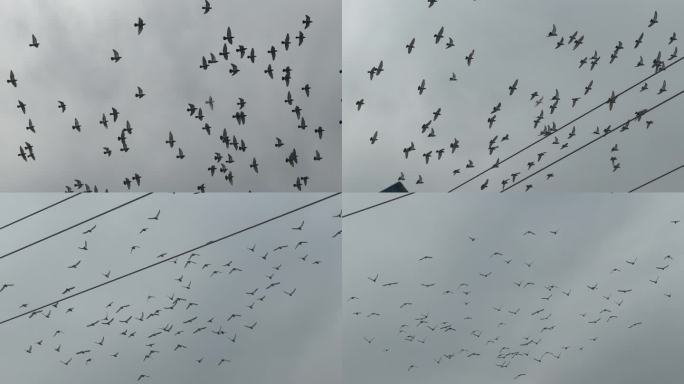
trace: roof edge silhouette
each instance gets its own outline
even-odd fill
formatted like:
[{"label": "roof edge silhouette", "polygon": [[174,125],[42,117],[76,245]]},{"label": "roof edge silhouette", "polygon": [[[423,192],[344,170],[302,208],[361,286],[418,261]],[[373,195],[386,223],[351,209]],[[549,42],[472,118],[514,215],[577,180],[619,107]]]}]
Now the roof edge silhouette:
[{"label": "roof edge silhouette", "polygon": [[408,191],[401,182],[396,182],[396,183],[392,185],[381,191],[381,193],[403,193],[408,192]]}]

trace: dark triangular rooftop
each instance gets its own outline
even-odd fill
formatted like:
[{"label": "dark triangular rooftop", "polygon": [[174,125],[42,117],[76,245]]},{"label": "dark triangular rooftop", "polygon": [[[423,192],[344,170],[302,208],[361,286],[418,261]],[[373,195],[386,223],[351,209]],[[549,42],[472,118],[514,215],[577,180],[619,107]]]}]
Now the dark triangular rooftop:
[{"label": "dark triangular rooftop", "polygon": [[381,191],[381,193],[399,193],[408,192],[408,191],[401,182],[398,182]]}]

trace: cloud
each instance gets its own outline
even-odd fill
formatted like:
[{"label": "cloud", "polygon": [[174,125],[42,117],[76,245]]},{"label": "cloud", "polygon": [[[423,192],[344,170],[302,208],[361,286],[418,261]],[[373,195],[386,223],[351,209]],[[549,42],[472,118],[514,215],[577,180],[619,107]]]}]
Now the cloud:
[{"label": "cloud", "polygon": [[[340,239],[331,237],[339,229],[340,221],[331,217],[340,210],[340,198],[333,198],[310,208],[198,250],[196,256],[182,255],[176,264],[169,262],[152,268],[45,309],[43,314],[20,318],[0,326],[3,342],[4,378],[15,383],[93,381],[107,383],[134,382],[139,374],[150,375],[149,383],[216,383],[228,377],[245,382],[270,382],[299,383],[341,382],[339,300],[341,281]],[[3,259],[0,282],[16,284],[1,293],[0,310],[4,319],[61,297],[63,289],[74,286],[76,292],[107,280],[102,274],[109,272],[111,279],[159,260],[157,255],[171,256],[319,198],[324,195],[205,194],[155,194],[94,221]],[[129,194],[82,195],[0,232],[5,251],[9,251],[132,198]],[[0,195],[0,205],[9,217],[18,217],[60,199],[58,194],[20,195]],[[170,297],[184,299],[172,310]],[[146,220],[161,209],[159,221]],[[171,331],[157,336],[149,336],[171,326]],[[302,232],[290,230],[304,220]],[[78,260],[83,260],[77,269],[66,268]],[[149,359],[142,360],[152,350],[160,351]],[[297,288],[292,298],[282,293]],[[88,241],[88,252],[77,249]],[[102,325],[106,318],[114,320],[110,326]],[[243,316],[227,321],[233,312]],[[244,327],[257,321],[254,331]],[[289,245],[284,250],[274,251],[278,245]],[[95,224],[92,234],[81,234]],[[221,358],[230,359],[230,363],[217,364]],[[82,355],[74,353],[89,349],[93,352]],[[68,367],[59,363],[73,358]],[[309,241],[294,250],[298,241]],[[23,351],[33,344],[31,355]],[[103,347],[94,343],[104,337]],[[178,343],[187,346],[174,352]],[[316,368],[303,368],[314,361]],[[256,296],[245,294],[257,288]],[[132,244],[141,247],[131,253]],[[271,282],[281,284],[265,289]],[[242,270],[229,273],[233,266]],[[96,326],[85,326],[100,319]],[[159,316],[147,317],[159,310]],[[246,249],[254,245],[255,253]],[[198,264],[185,264],[190,259]]]},{"label": "cloud", "polygon": [[[343,349],[345,380],[360,383],[440,383],[453,378],[474,383],[509,382],[520,372],[527,375],[522,382],[559,382],[598,381],[609,383],[655,381],[669,383],[678,381],[680,371],[674,350],[683,342],[677,331],[683,314],[675,299],[684,293],[684,287],[676,281],[683,268],[678,256],[680,227],[669,222],[682,214],[682,197],[674,195],[534,194],[515,194],[492,198],[464,193],[458,195],[420,194],[347,218],[343,223],[345,234],[343,246],[343,311],[345,334]],[[362,207],[377,199],[372,195],[354,194],[344,196],[345,210]],[[529,354],[496,358],[508,352]],[[395,287],[381,287],[385,282],[399,282]],[[521,347],[528,339],[540,343]],[[367,280],[379,273],[377,284]],[[596,292],[586,288],[598,284]],[[655,268],[670,265],[664,272]],[[537,235],[523,235],[530,229]],[[643,323],[629,330],[631,323]],[[374,338],[370,345],[362,338]],[[424,255],[434,257],[419,262]],[[638,259],[634,266],[625,262]],[[418,367],[408,372],[411,363]],[[399,308],[405,301],[413,304]],[[381,316],[368,317],[373,311]],[[427,324],[418,323],[425,316]],[[547,351],[561,357],[554,359]],[[600,318],[597,324],[588,323]]]},{"label": "cloud", "polygon": [[[339,191],[341,144],[339,125],[341,88],[340,69],[340,9],[327,1],[302,0],[294,2],[267,1],[257,7],[253,2],[240,1],[223,4],[216,1],[210,14],[202,15],[201,2],[93,2],[73,1],[56,3],[34,2],[2,6],[1,49],[14,54],[3,55],[0,66],[7,75],[13,70],[19,82],[16,89],[8,85],[0,93],[0,122],[6,129],[0,148],[4,191],[62,191],[75,177],[101,190],[124,191],[123,180],[137,172],[143,176],[142,191],[193,191],[202,183],[211,191],[292,191],[296,177],[310,176],[308,191]],[[214,152],[233,155],[235,162],[227,165],[236,178],[232,187],[221,172],[212,178],[207,168],[215,163]],[[228,150],[218,137],[224,129],[247,144],[246,152]],[[26,163],[17,158],[17,147],[27,141],[34,145],[37,161]],[[233,118],[239,96],[246,100],[247,125],[238,126]],[[235,37],[227,62],[218,53],[229,25]],[[128,120],[134,129],[128,140],[130,151],[125,154],[116,138]],[[313,19],[301,48],[295,40],[306,13]],[[240,58],[236,50],[239,44],[255,49],[256,64]],[[110,116],[108,130],[98,123],[103,113],[109,114],[114,106],[121,114],[116,124]],[[186,111],[188,102],[203,107],[204,122],[190,117]],[[208,57],[212,51],[220,61],[204,71],[199,68],[202,56]],[[305,131],[298,128],[300,122],[291,110],[298,104],[309,127]],[[291,168],[284,160],[294,147],[299,153],[299,164]],[[292,81],[289,88],[280,79],[284,67],[292,67]],[[288,32],[294,43],[287,53],[280,43]],[[140,36],[133,25],[140,16],[147,24]],[[19,98],[28,105],[26,116],[14,108]],[[164,143],[170,130],[178,141],[173,149]],[[33,32],[41,43],[38,49],[27,47]],[[109,61],[113,48],[124,58],[117,64]],[[274,63],[266,52],[273,44],[279,51]],[[259,175],[247,166],[254,157],[260,164]],[[263,72],[271,62],[276,80],[269,79]],[[242,72],[233,77],[228,63],[236,63]],[[76,117],[82,125],[82,133],[70,129]],[[65,114],[57,110],[57,99],[68,105]],[[204,103],[211,94],[216,103],[213,111]],[[147,95],[141,99],[133,98],[139,85]],[[183,149],[187,159],[176,160],[177,146]],[[293,106],[284,103],[288,89],[292,92]],[[37,133],[24,129],[31,117]],[[320,126],[326,129],[321,140],[313,130]],[[206,121],[212,127],[211,136],[201,129]],[[306,97],[300,87],[311,86],[311,97]],[[274,146],[277,136],[286,144],[279,149]],[[103,146],[114,151],[110,158],[103,154]],[[321,153],[323,160],[313,161],[315,149]]]},{"label": "cloud", "polygon": [[[644,2],[535,1],[524,4],[481,2],[439,2],[429,9],[423,0],[398,4],[388,0],[350,0],[343,3],[344,132],[343,183],[345,192],[376,192],[395,181],[403,171],[408,190],[437,192],[449,190],[538,139],[544,125],[564,125],[607,100],[613,90],[619,92],[653,73],[650,64],[660,50],[666,63],[679,41],[668,46],[670,36],[682,22],[681,4],[672,1]],[[649,113],[644,120],[653,120],[653,125],[647,130],[644,121],[632,123],[629,131],[611,134],[512,189],[523,190],[528,183],[538,191],[616,192],[629,190],[681,164],[676,144],[683,139],[678,124],[678,98]],[[552,144],[553,136],[458,190],[477,191],[489,177],[489,190],[499,190],[504,179],[511,185],[511,173],[521,172],[519,179],[595,138],[594,129],[622,124],[638,110],[653,106],[682,90],[680,62],[647,82],[650,90],[639,92],[641,86],[619,97],[613,111],[604,106],[556,134],[560,144]],[[650,191],[680,191],[682,178],[668,177],[643,189]],[[601,58],[596,69],[578,68],[581,58],[593,55],[595,50]],[[574,52],[566,43],[576,29],[585,42]],[[442,115],[430,125],[436,137],[421,134],[421,126],[431,120],[440,107]],[[384,61],[384,72],[370,82],[367,71]],[[486,123],[494,106],[503,103],[492,128]],[[556,88],[561,98],[558,107],[552,115],[549,108]],[[612,65],[609,57],[620,40],[624,47]],[[646,27],[656,8],[659,12],[659,23],[651,28]],[[529,97],[535,91],[545,98],[538,108]],[[444,39],[437,46],[433,36],[444,25]],[[416,150],[405,160],[402,150],[414,142]],[[543,107],[544,119],[535,130],[532,123]],[[424,78],[428,89],[420,97],[416,88]],[[632,48],[641,31],[645,33],[643,44],[637,49]],[[475,61],[468,67],[464,58],[475,48]],[[610,157],[616,156],[621,169],[613,173]],[[510,97],[508,87],[518,78],[517,92]],[[558,38],[546,38],[554,23],[557,27]],[[409,56],[405,46],[415,37],[415,49]],[[449,145],[456,138],[461,144],[453,155]],[[488,143],[496,136],[494,153],[488,154]],[[593,91],[584,96],[584,87],[593,80]],[[377,129],[379,140],[372,146],[369,139]],[[357,112],[355,102],[364,98],[365,106]],[[426,164],[422,154],[432,151],[430,163]],[[664,79],[668,92],[657,95]],[[446,50],[447,38],[453,38],[455,46]],[[437,160],[436,150],[445,149],[443,159]],[[554,49],[561,36],[567,45]],[[642,55],[646,66],[634,68]],[[541,163],[537,160],[537,153],[547,152]],[[574,125],[577,136],[567,138]],[[617,154],[609,151],[616,143],[619,147]],[[469,159],[474,162],[474,168],[465,168]],[[535,165],[528,172],[526,163],[533,161]],[[580,97],[574,109],[570,99]],[[425,184],[415,184],[420,174]],[[453,72],[459,81],[448,81]],[[555,174],[547,182],[546,174]]]}]

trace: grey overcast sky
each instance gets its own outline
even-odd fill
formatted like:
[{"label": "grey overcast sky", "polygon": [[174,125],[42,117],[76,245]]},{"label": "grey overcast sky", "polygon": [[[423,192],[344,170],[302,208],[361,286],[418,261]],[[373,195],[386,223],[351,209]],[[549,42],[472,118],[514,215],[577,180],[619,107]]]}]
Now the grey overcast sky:
[{"label": "grey overcast sky", "polygon": [[[343,369],[346,382],[380,384],[465,382],[472,383],[650,383],[681,383],[683,372],[679,351],[684,340],[681,332],[684,310],[682,223],[670,223],[684,218],[684,197],[677,194],[513,194],[495,197],[472,193],[452,194],[418,194],[344,219],[343,264]],[[380,200],[377,195],[348,194],[343,199],[345,213]]]},{"label": "grey overcast sky", "polygon": [[[612,91],[620,92],[654,72],[650,65],[659,52],[667,65],[682,57],[670,58],[680,44],[684,19],[684,3],[673,0],[640,1],[636,0],[589,1],[534,0],[522,2],[440,0],[430,9],[426,0],[344,0],[343,5],[343,190],[375,193],[397,180],[402,171],[409,191],[447,191],[538,139],[545,125],[560,127],[607,100]],[[641,122],[633,122],[627,131],[613,133],[511,189],[523,191],[528,183],[537,191],[625,192],[684,163],[680,148],[684,135],[680,122],[683,97],[678,97],[646,115]],[[592,133],[596,128],[616,127],[635,115],[636,111],[653,106],[681,91],[684,86],[681,61],[647,81],[648,89],[641,92],[641,85],[618,98],[611,112],[604,106],[460,189],[475,192],[489,178],[488,191],[500,190],[502,181],[519,172],[518,180],[599,136]],[[684,173],[680,172],[644,188],[649,191],[684,191]],[[589,62],[579,70],[580,59],[593,56],[595,50],[600,59],[592,71]],[[568,41],[575,31],[585,39],[575,51]],[[493,108],[501,101],[501,108],[491,129],[487,125]],[[368,72],[382,61],[384,71],[371,81]],[[421,129],[441,107],[441,114],[423,134]],[[556,88],[561,99],[552,115],[550,109]],[[612,65],[609,58],[620,40],[623,45]],[[406,160],[402,150],[413,142],[416,148]],[[647,25],[657,9],[659,22],[649,29]],[[434,36],[444,26],[444,37],[436,46]],[[543,109],[544,118],[535,129],[532,123]],[[511,97],[507,88],[519,79],[516,92]],[[469,67],[464,58],[474,49],[474,59]],[[409,55],[406,46],[415,37],[415,49]],[[452,155],[450,145],[457,138],[460,147]],[[422,80],[426,80],[424,93],[420,96],[417,89]],[[635,41],[643,31],[643,43],[634,50]],[[546,37],[555,23],[558,37]],[[369,138],[378,131],[378,141],[372,145]],[[586,96],[584,90],[591,80],[594,86]],[[365,103],[359,112],[355,102],[363,99]],[[436,151],[444,148],[444,156],[438,161]],[[433,151],[428,165],[422,155]],[[496,135],[491,147],[497,147],[491,155],[487,148]],[[667,91],[658,95],[664,79]],[[673,32],[679,39],[669,44]],[[447,49],[449,38],[453,38],[453,47]],[[645,65],[636,67],[641,55]],[[575,137],[567,138],[574,125]],[[562,37],[564,46],[554,49]],[[580,98],[573,109],[572,98]],[[654,123],[646,130],[646,119]],[[532,92],[540,94],[531,102]],[[424,184],[415,184],[421,175]],[[540,163],[536,157],[545,151]],[[465,168],[470,159],[474,167]],[[435,137],[427,137],[433,128]],[[613,173],[613,164],[621,167]],[[535,163],[528,172],[528,162]],[[616,144],[619,151],[610,152]],[[556,135],[559,144],[552,144]],[[457,80],[450,81],[453,72]]]},{"label": "grey overcast sky", "polygon": [[[77,178],[101,190],[126,191],[123,181],[137,173],[142,176],[142,185],[132,190],[159,191],[193,191],[202,183],[210,191],[293,191],[297,177],[309,177],[304,191],[320,192],[340,190],[341,160],[340,104],[341,92],[341,6],[336,0],[259,1],[211,1],[212,11],[203,15],[204,0],[182,1],[43,1],[0,1],[0,69],[3,81],[0,90],[0,174],[2,191],[62,191]],[[244,140],[246,152],[226,148],[219,138],[225,128],[231,139]],[[26,141],[32,145],[37,160],[24,162],[17,154]],[[238,125],[234,118],[240,96],[245,100],[246,125]],[[128,120],[134,132],[127,135],[128,152],[122,152],[118,137]],[[220,56],[228,26],[234,37],[227,60]],[[203,109],[203,122],[188,114],[188,102]],[[199,68],[204,55],[209,61],[211,52],[219,60],[205,71]],[[284,161],[295,148],[299,161],[293,168]],[[281,79],[284,67],[292,68],[289,88]],[[213,164],[220,169],[222,162],[227,170],[212,177],[208,169]],[[301,120],[291,111],[298,106],[308,128],[300,129]],[[140,16],[146,24],[140,36],[134,26]],[[17,80],[16,89],[6,82],[12,70]],[[109,60],[115,48],[122,58],[117,64]],[[292,44],[287,52],[281,43],[288,33]],[[176,142],[172,149],[165,143],[171,131]],[[39,48],[29,47],[32,33],[38,38]],[[274,62],[267,52],[273,44],[278,52]],[[115,124],[109,114],[114,106],[120,114]],[[228,72],[234,62],[241,71],[234,77]],[[274,74],[273,81],[263,72],[271,63]],[[103,113],[107,113],[108,129],[98,123]],[[303,30],[306,39],[300,47],[295,37]],[[27,105],[25,115],[16,107],[19,99]],[[241,44],[248,48],[243,59],[236,51]],[[258,175],[249,166],[255,157],[259,164]],[[253,65],[247,57],[253,47],[257,58]],[[82,127],[80,133],[71,128],[76,117]],[[143,89],[145,97],[136,99],[137,85]],[[312,24],[304,30],[305,15],[311,16]],[[213,111],[205,102],[211,95],[215,102]],[[64,114],[58,108],[58,99],[67,104]],[[234,178],[232,187],[225,177],[230,170]],[[178,148],[182,149],[186,158],[177,160]],[[26,129],[30,117],[36,133]],[[103,146],[112,149],[111,157],[105,156]],[[292,106],[283,102],[291,91]],[[218,162],[213,159],[216,151],[224,157]],[[283,146],[276,148],[276,137],[283,140]],[[207,123],[211,128],[209,136],[202,128]],[[323,159],[313,161],[317,149]],[[309,84],[310,97],[301,89]],[[323,127],[322,139],[314,130]],[[235,161],[227,164],[228,153]]]},{"label": "grey overcast sky", "polygon": [[[177,265],[169,262],[63,302],[30,318],[25,317],[0,325],[2,371],[3,381],[15,383],[68,382],[135,383],[140,374],[150,375],[142,383],[211,383],[224,382],[261,383],[341,383],[340,346],[341,236],[332,237],[340,230],[340,197],[334,197],[304,210],[196,251],[200,255],[179,257]],[[2,320],[60,298],[64,289],[74,286],[77,291],[107,280],[103,274],[109,273],[110,279],[159,260],[156,256],[166,252],[168,257],[325,196],[318,194],[205,194],[154,194],[94,221],[1,260],[0,285],[15,284],[0,291],[0,310]],[[29,219],[0,231],[3,254],[139,195],[130,194],[82,195]],[[60,194],[0,194],[2,225],[61,198]],[[170,297],[184,298],[172,310]],[[161,210],[158,221],[147,220]],[[144,361],[151,350],[160,351]],[[305,221],[301,231],[291,230]],[[87,241],[87,251],[78,249]],[[90,234],[81,233],[97,225]],[[230,314],[242,315],[228,321]],[[231,360],[218,366],[221,358]],[[281,244],[289,247],[274,252]],[[188,347],[173,351],[178,344]],[[185,265],[189,258],[197,264]],[[245,294],[258,288],[254,296]],[[67,268],[80,260],[75,269]],[[82,349],[92,352],[77,355]],[[99,320],[92,328],[85,326]],[[281,283],[268,289],[270,283]],[[130,251],[132,245],[141,247]]]}]

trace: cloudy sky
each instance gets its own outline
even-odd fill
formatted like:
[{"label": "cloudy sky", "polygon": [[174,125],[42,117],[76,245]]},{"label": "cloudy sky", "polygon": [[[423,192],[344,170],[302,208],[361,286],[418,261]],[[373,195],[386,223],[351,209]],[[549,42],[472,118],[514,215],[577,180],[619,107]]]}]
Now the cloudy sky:
[{"label": "cloudy sky", "polygon": [[[135,382],[139,374],[149,374],[148,383],[217,383],[228,377],[237,382],[264,383],[270,382],[299,383],[340,382],[340,236],[332,237],[340,228],[340,220],[332,217],[340,211],[340,201],[337,197],[197,251],[196,263],[184,268],[188,255],[180,257],[177,264],[166,263],[66,301],[31,318],[20,318],[0,325],[1,353],[4,380],[15,383],[94,381],[105,383]],[[110,279],[158,260],[156,256],[165,252],[171,256],[286,211],[324,197],[320,195],[202,194],[154,194],[94,221],[1,260],[0,284],[15,284],[0,292],[0,310],[2,321],[21,312],[24,302],[31,309],[58,299],[65,288],[76,286],[74,292],[104,281],[109,270]],[[0,231],[3,254],[137,196],[129,194],[83,195]],[[3,224],[60,199],[58,194],[0,194]],[[188,299],[142,322],[134,319],[171,304],[170,296]],[[173,325],[172,332],[147,338],[169,324]],[[143,362],[143,358],[152,349],[161,351]],[[146,219],[161,211],[158,222]],[[305,221],[301,232],[290,229]],[[114,319],[111,326],[102,325],[105,318]],[[74,353],[89,349],[93,352],[81,356]],[[227,322],[231,313],[243,315]],[[284,250],[272,251],[279,245],[289,245]],[[77,269],[66,268],[82,259]],[[244,327],[258,322],[253,332]],[[188,347],[174,352],[177,343]],[[81,233],[96,224],[96,228],[88,234]],[[244,293],[259,288],[254,297]],[[297,288],[292,297],[282,293]],[[193,335],[194,330],[205,325],[206,329]],[[269,283],[282,283],[266,291]],[[101,322],[91,328],[85,326],[97,320]],[[74,358],[67,367],[59,363]],[[218,366],[221,358],[232,360]],[[293,249],[300,240],[308,243]],[[231,267],[243,270],[229,274]],[[87,251],[79,250],[87,240]],[[130,253],[132,244],[141,247]],[[182,322],[197,316],[189,325]],[[186,310],[188,302],[198,304]],[[52,337],[57,329],[64,333]],[[117,313],[119,306],[130,305]],[[246,308],[255,301],[254,310]],[[210,333],[221,329],[225,334]],[[266,261],[260,258],[268,251]],[[237,334],[236,343],[229,341]],[[274,273],[272,280],[264,276]],[[103,346],[96,345],[104,337]],[[31,346],[31,355],[24,351]],[[254,253],[246,249],[255,246]],[[257,299],[265,294],[264,302]]]},{"label": "cloudy sky", "polygon": [[[475,194],[418,194],[344,219],[343,266],[343,368],[347,383],[444,383],[458,376],[459,382],[480,383],[578,383],[593,382],[610,383],[680,383],[682,370],[678,353],[684,340],[680,331],[684,319],[682,273],[682,224],[671,224],[684,216],[684,198],[673,194],[626,195],[590,194],[515,194],[485,198]],[[380,200],[377,195],[344,195],[343,204],[347,212]],[[528,354],[497,359],[498,352]],[[528,337],[537,344],[522,346]],[[424,314],[428,324],[417,325]],[[382,287],[389,282],[399,282],[396,286]],[[541,314],[530,315],[543,307]],[[586,288],[598,284],[595,291]],[[514,381],[515,375],[527,374]]]},{"label": "cloudy sky", "polygon": [[[297,191],[293,186],[297,177],[309,176],[305,191],[336,191],[340,188],[341,160],[340,110],[341,12],[339,2],[310,0],[212,2],[212,10],[205,16],[201,8],[205,1],[66,1],[0,1],[0,68],[3,80],[0,90],[0,124],[3,128],[0,150],[0,175],[4,191],[61,191],[75,179],[112,191],[124,190],[123,180],[137,172],[144,178],[139,190],[168,191],[193,191],[202,183],[210,191]],[[214,153],[231,154],[235,162],[226,166],[234,175],[233,187],[219,171],[213,178],[207,169],[214,163]],[[219,138],[224,128],[247,146],[247,151],[227,150]],[[219,55],[228,26],[235,38],[227,62]],[[18,157],[19,145],[33,144],[36,160],[26,163]],[[134,133],[126,138],[131,151],[123,153],[117,137],[129,121]],[[238,125],[234,118],[239,96],[245,99],[246,125]],[[305,42],[299,47],[296,39],[306,14],[313,22],[305,32]],[[255,49],[256,60],[254,64],[236,52],[239,45]],[[98,123],[103,113],[109,114],[114,106],[121,113],[116,123],[107,114],[109,129]],[[203,109],[203,122],[185,112],[189,102]],[[199,68],[203,57],[213,53],[219,60],[205,71]],[[284,161],[294,148],[300,158],[295,168]],[[308,127],[299,129],[300,122],[292,111],[298,105]],[[292,69],[289,89],[281,79],[286,66]],[[133,25],[141,16],[146,24],[140,36]],[[17,88],[5,83],[11,70],[15,73]],[[289,32],[292,44],[287,53],[281,43]],[[109,60],[115,48],[123,58],[116,64]],[[234,77],[229,74],[230,63],[235,63],[241,71]],[[177,144],[171,149],[165,142],[172,131]],[[275,80],[271,80],[263,71],[272,63]],[[248,166],[255,157],[259,165],[258,175]],[[273,44],[278,51],[275,62],[267,52]],[[28,46],[34,33],[40,44],[37,49]],[[80,134],[71,128],[76,117],[82,127]],[[18,99],[27,104],[25,115],[17,108]],[[134,97],[139,85],[146,95],[141,100]],[[57,108],[59,99],[67,103],[64,114]],[[215,102],[214,110],[204,103],[211,95]],[[293,105],[285,104],[288,90],[292,92]],[[319,126],[325,129],[321,140],[314,131]],[[176,158],[179,146],[186,156],[182,161]],[[25,130],[30,117],[36,132]],[[113,151],[111,158],[103,155],[103,146]],[[211,136],[202,129],[205,122],[211,126]],[[301,88],[310,85],[310,98]],[[276,149],[276,136],[285,144]],[[323,160],[313,161],[317,149]]]},{"label": "cloudy sky", "polygon": [[[343,1],[343,120],[343,185],[345,191],[374,192],[394,182],[403,171],[409,191],[446,191],[538,139],[544,125],[562,126],[607,100],[613,90],[619,92],[653,73],[651,62],[660,51],[666,64],[681,40],[668,44],[673,32],[681,39],[684,22],[684,5],[677,1],[562,1],[532,0],[524,4],[496,1],[439,1],[430,9],[427,1],[351,0]],[[684,134],[679,128],[681,96],[655,110],[625,132],[615,132],[513,188],[521,191],[528,184],[541,191],[627,191],[684,163],[680,149]],[[502,180],[517,172],[520,179],[596,137],[592,131],[622,124],[636,111],[653,106],[682,90],[681,61],[647,82],[648,89],[640,93],[641,85],[620,97],[611,112],[606,105],[575,123],[576,135],[568,140],[572,125],[557,134],[558,144],[549,138],[460,189],[477,190],[489,178],[489,190],[500,190]],[[684,186],[681,172],[653,184],[643,190],[658,191],[680,191]],[[587,65],[578,70],[580,59],[593,56],[595,49],[600,59],[593,71]],[[430,124],[436,136],[421,133],[421,126],[431,120],[440,107],[442,115]],[[584,42],[573,52],[567,40],[577,30]],[[383,60],[384,73],[370,82],[368,71]],[[486,123],[494,106],[502,102],[491,130]],[[620,40],[624,46],[613,63],[609,64],[611,53]],[[549,111],[556,88],[561,99],[553,115]],[[544,99],[538,107],[529,97],[535,90]],[[648,29],[649,20],[657,8],[659,23]],[[434,35],[444,26],[444,39],[436,46]],[[402,150],[414,142],[415,149],[406,160]],[[488,154],[488,143],[497,135],[495,152]],[[544,118],[535,130],[533,122],[543,108]],[[405,46],[415,37],[415,50],[409,55]],[[464,58],[474,49],[474,62],[468,67]],[[460,148],[452,155],[449,144],[459,139]],[[518,78],[517,91],[510,97],[508,87]],[[634,50],[635,39],[644,31],[643,43]],[[424,78],[427,90],[420,96],[417,89]],[[615,156],[620,168],[614,173],[610,157]],[[554,23],[559,36],[546,38]],[[431,151],[433,156],[427,166],[422,154]],[[584,88],[593,79],[593,89],[585,97]],[[372,146],[369,140],[376,130],[379,140]],[[358,112],[355,103],[362,98],[366,103]],[[664,79],[668,91],[657,95]],[[445,148],[444,157],[438,161],[436,151]],[[563,37],[565,45],[556,50],[556,43]],[[635,68],[642,55],[645,66]],[[450,36],[455,46],[445,49]],[[467,160],[473,160],[474,168],[466,168]],[[537,153],[546,152],[539,164]],[[458,81],[448,81],[453,72]],[[647,130],[645,120],[654,121]],[[527,162],[535,163],[528,173]],[[424,184],[415,184],[420,175]],[[571,99],[579,97],[574,108]],[[618,151],[610,152],[617,143]]]}]

